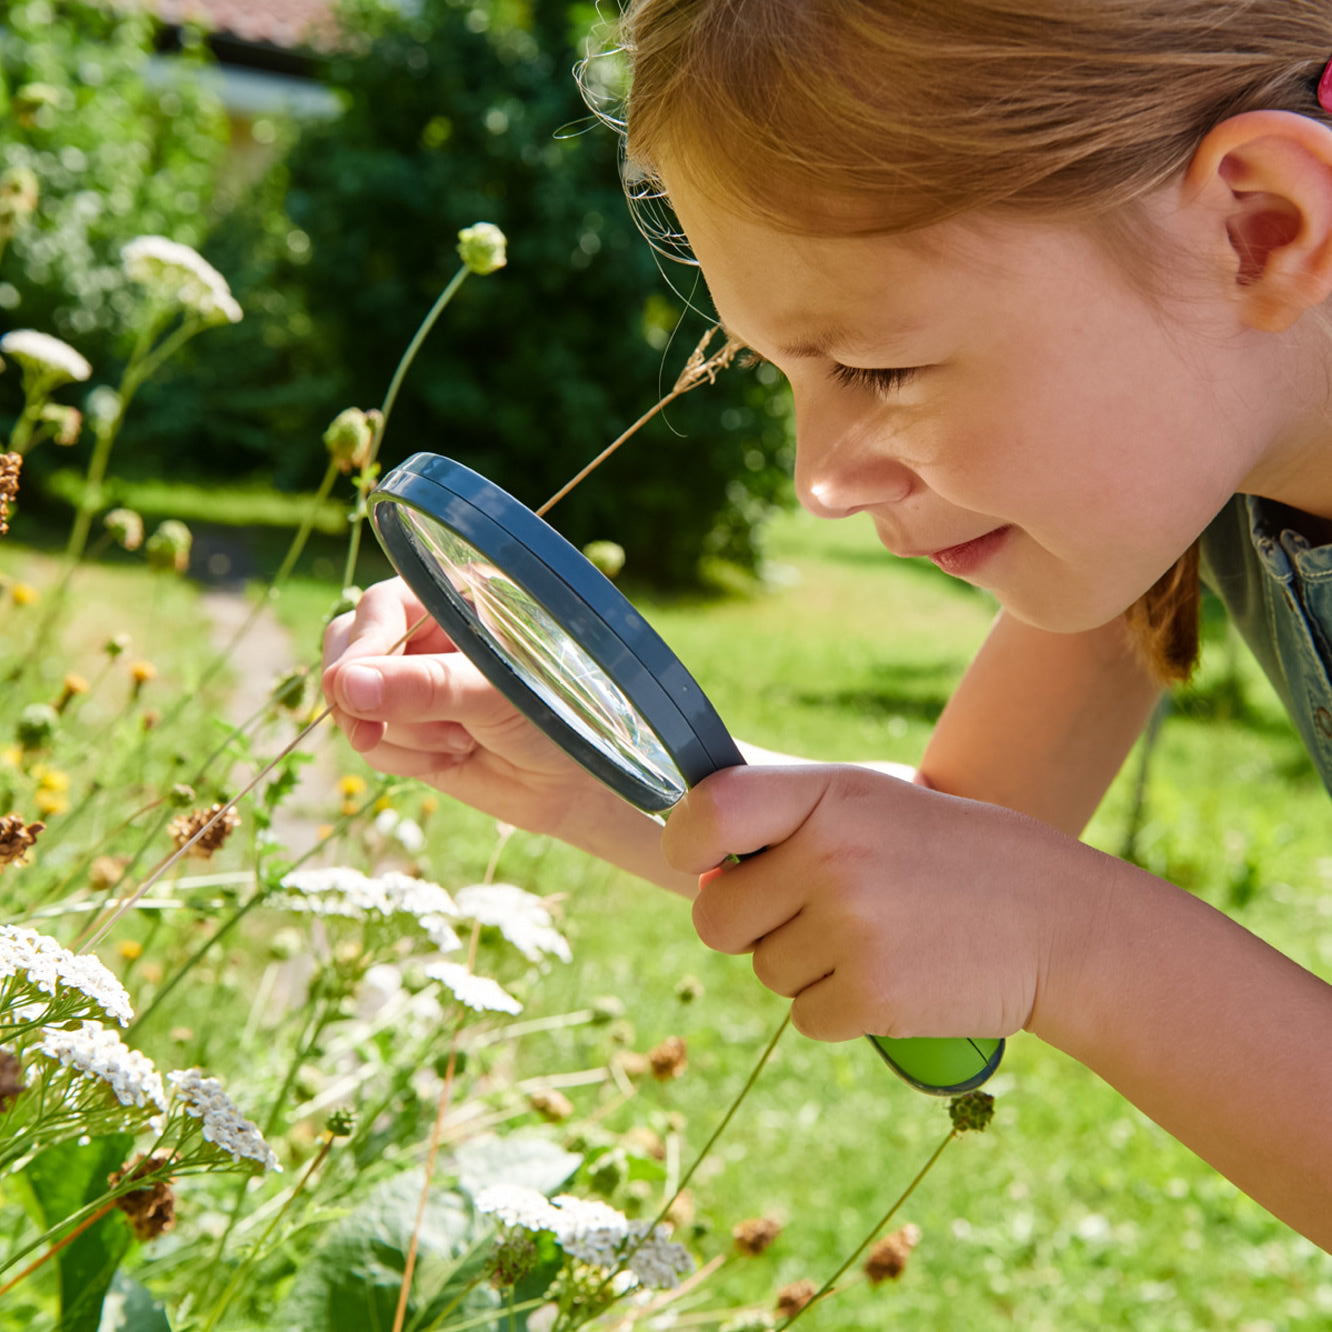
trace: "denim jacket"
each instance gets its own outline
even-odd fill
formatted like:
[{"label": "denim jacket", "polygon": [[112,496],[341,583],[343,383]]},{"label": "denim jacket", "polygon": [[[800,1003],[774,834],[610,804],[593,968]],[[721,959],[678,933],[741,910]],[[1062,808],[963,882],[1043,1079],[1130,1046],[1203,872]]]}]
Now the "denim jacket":
[{"label": "denim jacket", "polygon": [[1251,496],[1237,495],[1207,528],[1200,544],[1203,581],[1219,596],[1283,702],[1327,786],[1332,792],[1332,684],[1328,672],[1332,661],[1332,545],[1314,546],[1288,523],[1297,516],[1283,506]]}]

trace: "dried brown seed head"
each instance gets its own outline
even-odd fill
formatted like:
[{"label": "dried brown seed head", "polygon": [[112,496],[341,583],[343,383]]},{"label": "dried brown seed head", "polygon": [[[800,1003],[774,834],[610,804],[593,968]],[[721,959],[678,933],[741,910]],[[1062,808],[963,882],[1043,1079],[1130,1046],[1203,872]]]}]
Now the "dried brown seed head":
[{"label": "dried brown seed head", "polygon": [[528,1097],[528,1102],[532,1109],[548,1122],[557,1123],[568,1119],[574,1112],[574,1107],[570,1099],[557,1089],[546,1089],[532,1092]]},{"label": "dried brown seed head", "polygon": [[16,812],[0,818],[0,870],[13,863],[25,863],[28,855],[46,824],[39,821],[28,823]]},{"label": "dried brown seed head", "polygon": [[[115,1200],[115,1205],[127,1218],[137,1238],[141,1241],[149,1241],[174,1227],[176,1199],[169,1179],[160,1179],[142,1188],[125,1193]],[[141,1155],[129,1166],[108,1176],[108,1184],[113,1188],[128,1180],[139,1179],[160,1172],[170,1165],[170,1156],[145,1157]]]},{"label": "dried brown seed head", "polygon": [[784,1286],[780,1289],[777,1296],[776,1307],[779,1316],[789,1318],[798,1313],[810,1303],[817,1292],[817,1288],[812,1280],[804,1279]]},{"label": "dried brown seed head", "polygon": [[0,455],[0,535],[5,535],[8,531],[8,519],[11,506],[17,498],[23,458],[19,453],[8,452]]},{"label": "dried brown seed head", "polygon": [[219,802],[204,810],[197,810],[177,816],[170,821],[167,829],[178,851],[198,836],[190,847],[188,855],[193,858],[208,860],[221,849],[230,835],[241,823],[241,818],[233,808],[226,808]]},{"label": "dried brown seed head", "polygon": [[897,1279],[904,1270],[911,1253],[920,1240],[920,1228],[913,1224],[909,1224],[877,1241],[871,1250],[864,1265],[866,1276],[872,1284],[877,1285],[884,1281]]},{"label": "dried brown seed head", "polygon": [[658,1081],[666,1081],[680,1076],[687,1067],[687,1046],[685,1040],[678,1036],[671,1036],[650,1051],[648,1057],[652,1074]]},{"label": "dried brown seed head", "polygon": [[0,1050],[0,1112],[7,1111],[25,1088],[20,1060],[12,1051]]},{"label": "dried brown seed head", "polygon": [[768,1249],[781,1233],[782,1223],[775,1218],[766,1216],[746,1219],[733,1227],[732,1234],[736,1251],[745,1256],[756,1256]]}]

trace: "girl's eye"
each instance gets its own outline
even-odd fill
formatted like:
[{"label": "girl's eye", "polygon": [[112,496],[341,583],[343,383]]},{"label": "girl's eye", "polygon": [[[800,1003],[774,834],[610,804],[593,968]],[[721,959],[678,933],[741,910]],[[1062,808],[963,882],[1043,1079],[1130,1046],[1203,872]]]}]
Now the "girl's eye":
[{"label": "girl's eye", "polygon": [[917,367],[871,368],[852,367],[834,363],[829,372],[832,378],[845,387],[885,394],[889,394],[905,388],[917,374]]}]

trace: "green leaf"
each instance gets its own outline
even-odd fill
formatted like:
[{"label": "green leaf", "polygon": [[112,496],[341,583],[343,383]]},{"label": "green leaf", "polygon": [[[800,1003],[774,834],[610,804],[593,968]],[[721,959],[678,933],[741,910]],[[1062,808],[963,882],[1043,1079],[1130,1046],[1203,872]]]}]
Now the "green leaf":
[{"label": "green leaf", "polygon": [[171,1332],[170,1324],[163,1307],[146,1288],[118,1270],[103,1301],[101,1321],[96,1332]]},{"label": "green leaf", "polygon": [[[424,1178],[422,1171],[413,1170],[386,1180],[369,1193],[352,1214],[333,1226],[307,1260],[279,1311],[274,1326],[310,1332],[388,1332],[393,1323]],[[498,1296],[483,1280],[486,1248],[477,1243],[489,1240],[489,1224],[478,1224],[464,1198],[452,1190],[433,1188],[421,1223],[416,1263],[405,1327],[427,1328],[452,1307],[450,1321],[498,1307]]]},{"label": "green leaf", "polygon": [[[121,1134],[98,1138],[85,1147],[73,1142],[53,1146],[32,1160],[23,1172],[46,1227],[50,1228],[107,1192],[107,1176],[123,1166],[133,1146],[133,1135]],[[97,1332],[101,1321],[103,1300],[119,1265],[132,1243],[132,1234],[121,1212],[113,1210],[67,1245],[51,1261],[58,1265],[61,1308],[60,1332]]]},{"label": "green leaf", "polygon": [[494,1135],[482,1136],[466,1141],[457,1148],[456,1161],[460,1187],[473,1197],[486,1187],[503,1184],[527,1187],[548,1195],[572,1176],[582,1162],[582,1156],[564,1150],[549,1139],[537,1133],[516,1133],[501,1137]]}]

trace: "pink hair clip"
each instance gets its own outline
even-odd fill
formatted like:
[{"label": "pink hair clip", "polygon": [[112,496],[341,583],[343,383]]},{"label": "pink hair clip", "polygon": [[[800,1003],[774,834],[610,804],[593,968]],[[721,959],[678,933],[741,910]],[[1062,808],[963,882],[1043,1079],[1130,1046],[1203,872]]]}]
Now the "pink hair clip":
[{"label": "pink hair clip", "polygon": [[1321,108],[1325,111],[1332,112],[1332,59],[1324,69],[1316,87],[1316,97]]}]

